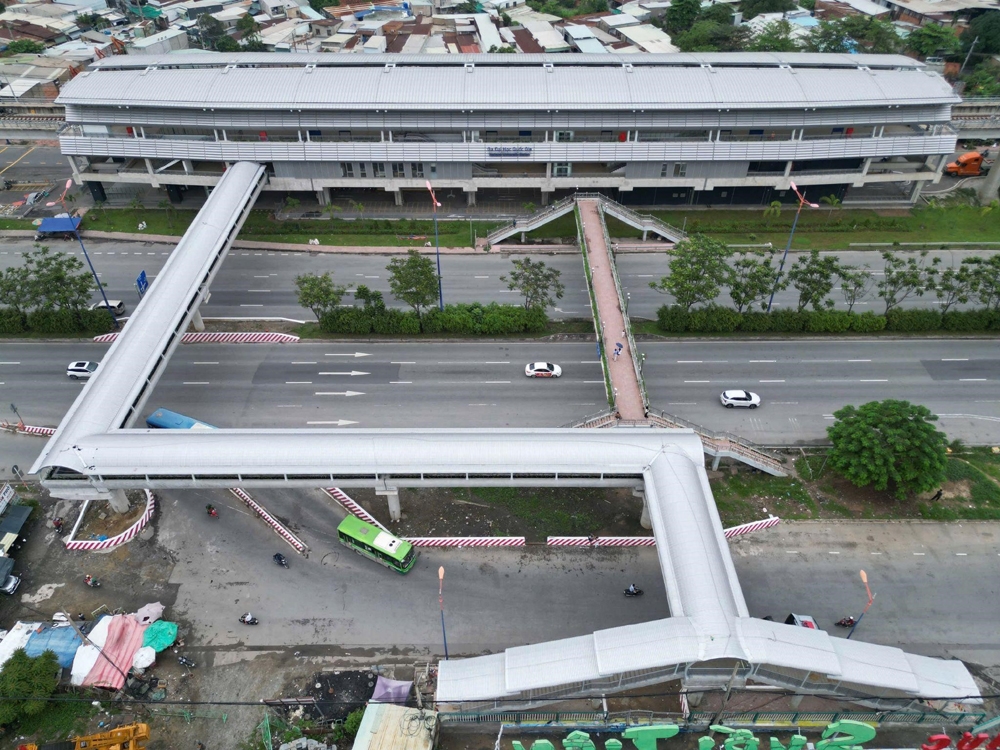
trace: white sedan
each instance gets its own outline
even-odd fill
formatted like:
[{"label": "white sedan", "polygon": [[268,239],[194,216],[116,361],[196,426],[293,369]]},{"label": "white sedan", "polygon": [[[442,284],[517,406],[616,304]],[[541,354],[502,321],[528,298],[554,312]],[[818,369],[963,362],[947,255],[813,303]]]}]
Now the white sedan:
[{"label": "white sedan", "polygon": [[744,407],[752,409],[756,409],[761,403],[760,397],[756,394],[748,391],[740,390],[730,390],[722,392],[720,397],[721,403],[727,408]]},{"label": "white sedan", "polygon": [[78,361],[69,363],[67,367],[67,376],[71,379],[75,380],[82,379],[89,379],[98,369],[100,363],[88,361]]},{"label": "white sedan", "polygon": [[527,364],[525,368],[525,374],[527,377],[544,378],[557,378],[561,376],[562,372],[561,367],[556,364],[541,362]]}]

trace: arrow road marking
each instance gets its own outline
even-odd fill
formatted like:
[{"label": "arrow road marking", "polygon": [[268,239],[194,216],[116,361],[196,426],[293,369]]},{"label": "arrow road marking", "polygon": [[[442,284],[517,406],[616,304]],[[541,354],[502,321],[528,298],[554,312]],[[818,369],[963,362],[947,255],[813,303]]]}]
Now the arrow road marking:
[{"label": "arrow road marking", "polygon": [[315,395],[336,395],[350,397],[355,396],[366,395],[362,392],[347,391],[343,392],[315,392]]},{"label": "arrow road marking", "polygon": [[359,423],[355,421],[346,420],[340,419],[342,420],[330,421],[308,421],[306,425],[330,425],[343,426],[355,424]]},{"label": "arrow road marking", "polygon": [[332,371],[324,371],[317,374],[322,375],[347,375],[352,376],[367,375],[372,374],[368,372],[356,371],[338,372]]},{"label": "arrow road marking", "polygon": [[368,353],[354,352],[356,353],[328,353],[323,356],[333,356],[356,357],[354,358],[372,356]]}]

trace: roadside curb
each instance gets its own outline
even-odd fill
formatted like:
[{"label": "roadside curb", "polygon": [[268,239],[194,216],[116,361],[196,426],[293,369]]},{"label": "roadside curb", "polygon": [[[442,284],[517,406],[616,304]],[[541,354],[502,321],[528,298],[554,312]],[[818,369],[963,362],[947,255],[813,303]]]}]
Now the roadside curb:
[{"label": "roadside curb", "polygon": [[[181,343],[186,344],[212,343],[221,344],[298,343],[300,337],[289,334],[270,332],[197,332],[184,334]],[[115,341],[119,334],[114,332],[92,338],[95,343],[111,343]]]},{"label": "roadside curb", "polygon": [[507,548],[514,547],[526,547],[525,537],[419,537],[413,538],[407,537],[403,539],[415,547],[426,548],[437,548],[452,547],[456,548],[473,547],[488,547],[492,548],[503,547]]},{"label": "roadside curb", "polygon": [[7,422],[0,422],[0,429],[11,431],[17,434],[23,434],[41,437],[49,437],[55,434],[56,428],[25,425],[21,423],[14,425]]},{"label": "roadside curb", "polygon": [[240,488],[230,488],[230,492],[244,503],[260,518],[300,554],[307,556],[308,548],[306,544],[279,522],[247,493]]}]

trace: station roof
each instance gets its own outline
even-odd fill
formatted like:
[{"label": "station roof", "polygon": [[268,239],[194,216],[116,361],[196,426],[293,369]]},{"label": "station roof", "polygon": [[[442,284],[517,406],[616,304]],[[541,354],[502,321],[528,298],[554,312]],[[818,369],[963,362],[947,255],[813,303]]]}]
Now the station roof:
[{"label": "station roof", "polygon": [[[103,60],[65,85],[57,102],[68,105],[205,109],[400,111],[415,110],[521,110],[561,108],[566,110],[673,109],[786,109],[944,104],[960,101],[943,78],[903,56],[746,53],[640,55],[624,59],[611,55],[451,55],[445,57],[390,55],[183,55],[135,56],[136,61]],[[343,64],[339,58],[359,58]]]}]

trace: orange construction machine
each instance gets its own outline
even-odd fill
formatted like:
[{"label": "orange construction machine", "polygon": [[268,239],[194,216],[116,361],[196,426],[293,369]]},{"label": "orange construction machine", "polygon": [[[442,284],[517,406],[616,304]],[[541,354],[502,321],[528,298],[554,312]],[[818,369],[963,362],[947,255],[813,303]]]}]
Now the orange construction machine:
[{"label": "orange construction machine", "polygon": [[107,732],[85,736],[78,737],[74,739],[40,745],[30,744],[21,744],[17,750],[93,750],[143,750],[145,741],[149,739],[150,735],[148,725],[144,723],[125,725]]},{"label": "orange construction machine", "polygon": [[957,158],[955,162],[948,163],[945,170],[946,174],[957,177],[974,176],[978,176],[985,173],[993,163],[993,160],[989,158],[989,152],[982,152],[972,151],[963,154]]}]

